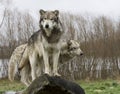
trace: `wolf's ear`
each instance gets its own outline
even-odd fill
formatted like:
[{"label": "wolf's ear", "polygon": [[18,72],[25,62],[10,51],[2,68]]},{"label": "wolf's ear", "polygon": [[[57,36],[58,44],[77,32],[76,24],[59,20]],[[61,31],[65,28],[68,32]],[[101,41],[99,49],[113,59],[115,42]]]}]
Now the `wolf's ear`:
[{"label": "wolf's ear", "polygon": [[44,15],[45,13],[45,11],[41,9],[40,12],[39,10],[40,15]]},{"label": "wolf's ear", "polygon": [[71,40],[68,40],[67,42],[68,46],[71,46],[72,44]]},{"label": "wolf's ear", "polygon": [[57,17],[59,14],[59,10],[55,10],[54,12]]},{"label": "wolf's ear", "polygon": [[81,43],[80,40],[75,40],[76,42],[80,44]]}]

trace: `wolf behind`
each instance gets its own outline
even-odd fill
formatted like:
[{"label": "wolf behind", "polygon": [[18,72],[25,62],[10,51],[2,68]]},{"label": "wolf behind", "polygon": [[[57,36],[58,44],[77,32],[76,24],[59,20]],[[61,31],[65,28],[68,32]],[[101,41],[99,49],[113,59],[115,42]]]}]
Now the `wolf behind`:
[{"label": "wolf behind", "polygon": [[[73,40],[69,40],[71,41],[67,42],[67,46],[62,48],[61,51],[59,61],[59,65],[64,64],[66,62],[67,62],[76,56],[81,56],[83,53],[80,48],[80,44],[77,41]],[[12,66],[7,66],[11,68],[9,68],[9,71],[13,71],[14,72],[9,72],[9,79],[12,79],[12,81],[14,80],[16,72],[18,71],[13,69],[17,69],[17,65],[20,64],[20,61],[19,61],[22,56],[23,59],[22,53],[26,54],[26,52],[19,52],[21,51],[19,50],[24,51],[23,49],[26,49],[27,51],[28,47],[27,46],[29,45],[25,44],[23,45],[21,45],[16,48],[13,53],[10,59],[9,65],[13,65],[13,64],[15,65],[11,67]],[[30,61],[27,57],[26,59],[27,59],[29,60],[25,60],[23,68],[20,71],[21,79],[21,83],[22,82],[27,86],[29,86],[31,82],[31,70]],[[36,61],[40,63],[36,63],[38,64],[33,66],[35,66],[35,73],[37,77],[41,75],[44,71],[44,67],[43,60],[42,56],[40,57],[36,57]],[[29,50],[29,53],[33,51],[31,50]],[[66,42],[63,42],[63,44],[66,44]],[[38,54],[37,52],[36,54]],[[35,62],[34,64],[36,64]]]}]

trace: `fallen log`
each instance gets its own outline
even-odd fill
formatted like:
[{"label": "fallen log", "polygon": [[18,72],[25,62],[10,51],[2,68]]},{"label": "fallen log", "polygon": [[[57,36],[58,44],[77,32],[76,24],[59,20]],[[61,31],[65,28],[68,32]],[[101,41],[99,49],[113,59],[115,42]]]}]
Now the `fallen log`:
[{"label": "fallen log", "polygon": [[77,84],[74,82],[69,81],[64,79],[60,77],[54,76],[50,76],[46,74],[43,74],[43,75],[37,78],[32,82],[30,86],[23,91],[22,94],[85,94],[84,90]]},{"label": "fallen log", "polygon": [[46,74],[44,74],[34,80],[29,87],[28,86],[25,90],[17,92],[11,91],[3,93],[5,94],[85,94],[84,90],[77,84],[74,82],[69,81],[57,76],[50,76]]}]

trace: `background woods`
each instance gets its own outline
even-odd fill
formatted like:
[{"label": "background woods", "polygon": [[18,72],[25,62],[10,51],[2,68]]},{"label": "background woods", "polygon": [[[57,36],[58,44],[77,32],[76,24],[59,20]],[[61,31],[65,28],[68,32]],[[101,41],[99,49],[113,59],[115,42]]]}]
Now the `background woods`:
[{"label": "background woods", "polygon": [[[103,16],[94,16],[86,14],[82,15],[75,15],[68,13],[61,13],[60,17],[65,30],[64,39],[73,39],[78,40],[81,44],[81,48],[84,52],[84,56],[75,58],[68,63],[65,64],[61,66],[59,70],[65,78],[73,79],[88,79],[92,80],[96,79],[117,78],[120,76],[120,36],[120,20],[118,19],[117,21],[111,18]],[[4,19],[0,25],[0,58],[1,60],[5,59],[9,59],[15,47],[26,42],[27,42],[28,38],[36,31],[37,31],[39,26],[38,21],[37,21],[27,12],[22,12],[22,13],[16,9],[14,10],[5,9],[4,15]],[[2,62],[2,64],[7,66],[6,63]],[[3,69],[1,68],[0,68],[1,71]]]}]

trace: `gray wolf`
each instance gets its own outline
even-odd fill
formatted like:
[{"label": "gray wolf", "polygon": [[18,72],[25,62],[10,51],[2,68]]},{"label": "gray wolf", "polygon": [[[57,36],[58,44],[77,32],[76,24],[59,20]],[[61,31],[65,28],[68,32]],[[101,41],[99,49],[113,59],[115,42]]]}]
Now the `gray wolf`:
[{"label": "gray wolf", "polygon": [[[21,71],[20,69],[21,80],[25,85],[29,86],[31,82],[31,72],[30,59],[28,58],[29,57],[25,58],[22,56],[24,54],[24,55],[28,53],[28,52],[23,50],[23,49],[27,48],[25,49],[30,51],[29,53],[33,52],[34,51],[31,51],[35,49],[29,50],[29,47],[28,49],[27,44],[23,44],[23,45],[18,46],[14,51],[9,61],[10,61],[9,64],[9,79],[11,79],[13,81],[15,77],[15,75],[17,71],[17,63],[21,64],[20,63],[20,58],[21,56],[23,58],[28,60],[23,60],[26,62],[23,62],[23,63]],[[77,41],[73,40],[71,40],[69,41],[66,43],[67,42],[62,42],[62,43],[67,46],[65,46],[62,48],[61,49],[60,57],[59,59],[59,63],[60,65],[65,63],[66,62],[67,62],[77,56],[79,56],[83,54],[82,50],[80,49],[80,45]],[[38,63],[33,63],[37,65],[33,65],[35,66],[35,73],[36,77],[40,76],[43,72],[44,71],[44,67],[42,55],[41,56],[40,58],[39,55],[39,54],[36,50],[36,53],[37,57],[35,58],[36,62],[40,62]],[[24,52],[22,55],[22,52],[20,51],[24,51]],[[42,54],[42,51],[41,52]]]},{"label": "gray wolf", "polygon": [[49,66],[50,60],[49,60],[50,58],[51,57],[53,64],[52,76],[53,75],[58,75],[59,77],[58,68],[58,61],[60,53],[61,45],[61,37],[64,31],[61,23],[59,17],[59,12],[58,10],[52,11],[48,11],[40,10],[40,20],[39,24],[42,32],[42,43],[41,47],[42,47],[43,58],[45,66],[45,73],[50,74],[51,74],[50,71],[50,64]]},{"label": "gray wolf", "polygon": [[[60,49],[62,48],[61,41],[61,37],[63,33],[62,25],[59,19],[59,11],[55,10],[56,11],[48,11],[40,10],[40,20],[39,24],[40,26],[40,30],[32,35],[28,42],[27,50],[25,50],[25,54],[23,54],[23,57],[21,61],[20,60],[19,69],[21,69],[22,68],[23,62],[28,62],[24,60],[30,60],[31,69],[32,79],[33,81],[36,77],[35,71],[35,67],[36,63],[39,63],[35,58],[39,56],[40,57],[42,56],[44,62],[45,68],[45,73],[49,74],[50,75],[59,75],[57,71],[58,71],[58,61],[60,53]],[[50,60],[49,58],[51,57],[53,64],[53,70],[51,74],[50,72],[50,67],[49,62],[50,64]],[[39,52],[38,53],[38,54],[35,53]]]}]

